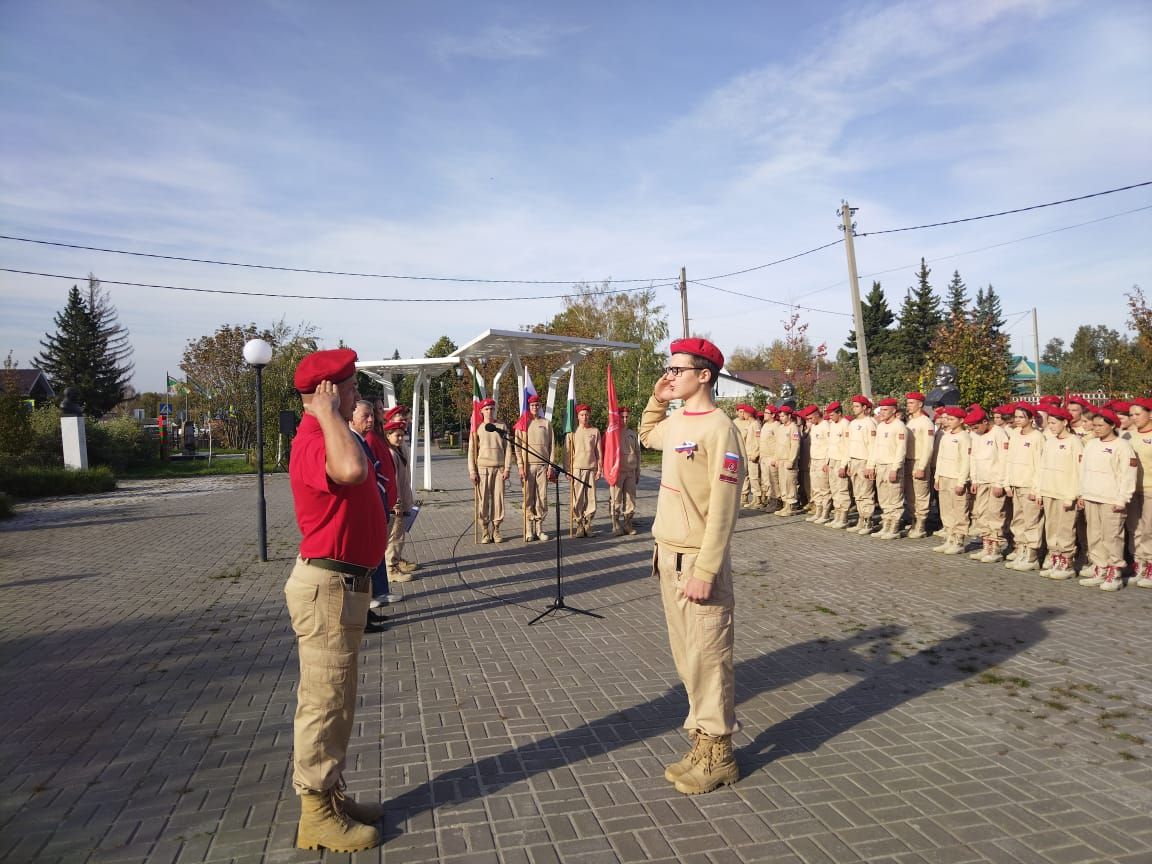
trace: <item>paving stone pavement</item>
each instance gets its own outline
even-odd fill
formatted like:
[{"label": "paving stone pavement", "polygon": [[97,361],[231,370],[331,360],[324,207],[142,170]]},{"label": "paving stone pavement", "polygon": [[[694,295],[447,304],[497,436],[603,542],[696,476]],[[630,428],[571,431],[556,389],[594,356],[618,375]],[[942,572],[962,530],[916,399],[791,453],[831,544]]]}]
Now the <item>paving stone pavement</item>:
[{"label": "paving stone pavement", "polygon": [[[270,562],[257,562],[253,477],[128,482],[109,495],[36,502],[0,526],[0,769],[0,859],[16,862],[302,862],[324,860],[529,864],[635,862],[894,862],[1143,862],[1152,862],[1152,689],[1148,661],[1152,592],[1131,588],[1114,595],[929,552],[934,540],[884,542],[747,510],[736,534],[738,756],[744,777],[737,785],[703,796],[683,797],[662,779],[663,765],[680,755],[686,702],[672,669],[656,587],[648,573],[651,536],[599,537],[565,542],[565,600],[605,618],[560,613],[526,626],[554,597],[554,544],[474,545],[464,460],[441,455],[411,547],[424,566],[393,608],[388,632],[364,637],[356,732],[346,777],[354,795],[382,797],[389,809],[384,846],[355,856],[301,852],[292,847],[297,813],[289,767],[297,660],[281,593],[298,541],[286,477],[268,478]],[[638,504],[644,529],[654,512],[658,473],[646,468]],[[504,533],[516,537],[520,510],[513,505]]]}]

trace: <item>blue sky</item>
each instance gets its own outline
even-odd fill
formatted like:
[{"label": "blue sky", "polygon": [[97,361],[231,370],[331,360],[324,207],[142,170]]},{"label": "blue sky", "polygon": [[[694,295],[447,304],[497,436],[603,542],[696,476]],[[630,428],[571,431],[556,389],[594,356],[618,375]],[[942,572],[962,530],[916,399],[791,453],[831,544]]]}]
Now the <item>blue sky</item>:
[{"label": "blue sky", "polygon": [[[788,303],[799,303],[811,337],[837,350],[851,325],[844,247],[714,282],[705,277],[749,268],[836,240],[840,200],[858,207],[858,231],[868,232],[995,212],[1152,180],[1152,6],[1146,3],[1025,0],[884,3],[396,2],[3,0],[0,17],[0,234],[160,254],[329,270],[563,282],[547,286],[353,279],[230,268],[95,253],[0,240],[0,267],[111,280],[277,294],[458,299],[563,294],[578,280],[675,278],[680,268],[715,287],[689,286],[691,325],[729,351],[780,337]],[[1039,306],[1041,344],[1088,322],[1124,329],[1124,293],[1137,283],[1152,294],[1152,208],[1149,187],[1068,205],[944,228],[859,238],[855,246],[864,291],[875,272],[896,309],[923,255],[940,292],[957,268],[973,293],[990,282],[1001,295],[1017,349],[1030,352],[1030,307]],[[161,389],[165,371],[176,373],[184,344],[227,323],[313,323],[327,346],[342,338],[366,359],[421,354],[444,333],[461,345],[488,327],[512,329],[546,321],[562,308],[556,299],[466,303],[363,303],[226,296],[107,285],[135,346],[137,388]],[[28,366],[72,282],[0,272],[0,350]],[[673,333],[680,331],[678,294],[661,287]]]}]

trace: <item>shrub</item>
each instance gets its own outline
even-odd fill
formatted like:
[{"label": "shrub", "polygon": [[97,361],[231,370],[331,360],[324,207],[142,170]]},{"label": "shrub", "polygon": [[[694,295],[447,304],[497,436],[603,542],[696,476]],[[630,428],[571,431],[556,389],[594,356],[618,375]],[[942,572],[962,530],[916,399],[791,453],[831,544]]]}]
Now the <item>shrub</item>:
[{"label": "shrub", "polygon": [[155,458],[156,448],[136,421],[129,417],[119,417],[108,420],[85,424],[89,463],[95,465],[108,465],[118,474],[129,467],[146,464]]},{"label": "shrub", "polygon": [[86,494],[110,491],[116,489],[116,480],[111,470],[104,465],[83,471],[52,467],[12,467],[2,466],[0,470],[0,490],[18,498],[33,498],[63,495]]}]

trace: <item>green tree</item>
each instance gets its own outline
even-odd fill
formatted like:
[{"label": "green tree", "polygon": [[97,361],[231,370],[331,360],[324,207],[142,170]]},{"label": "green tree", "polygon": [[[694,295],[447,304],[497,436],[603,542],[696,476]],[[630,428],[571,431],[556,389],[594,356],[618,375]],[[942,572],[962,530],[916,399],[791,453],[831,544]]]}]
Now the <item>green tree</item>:
[{"label": "green tree", "polygon": [[[871,289],[861,303],[863,326],[867,350],[871,365],[872,358],[881,356],[889,350],[892,337],[892,327],[895,317],[888,304],[880,282],[874,281]],[[856,333],[854,329],[849,332],[845,346],[849,357],[854,364],[857,351]]]},{"label": "green tree", "polygon": [[18,382],[16,372],[17,365],[14,361],[10,350],[0,371],[0,463],[17,464],[26,452],[31,438],[30,407],[25,401]]},{"label": "green tree", "polygon": [[961,405],[976,403],[990,408],[1008,399],[1011,393],[1010,369],[1006,360],[1010,341],[1006,334],[998,333],[974,321],[952,320],[947,326],[938,328],[920,372],[921,389],[927,388],[934,378],[936,366],[943,362],[956,366]]},{"label": "green tree", "polygon": [[1058,368],[1062,366],[1067,357],[1064,340],[1058,337],[1054,337],[1046,343],[1040,359],[1042,363]]},{"label": "green tree", "polygon": [[[58,393],[72,385],[78,389],[87,416],[99,417],[123,400],[131,367],[117,366],[118,358],[123,358],[123,350],[115,336],[114,313],[109,317],[110,306],[106,303],[98,308],[95,315],[76,285],[70,289],[65,307],[55,316],[56,334],[46,333],[40,344],[43,350],[36,360],[36,366],[44,371]],[[100,302],[98,289],[92,296]]]},{"label": "green tree", "polygon": [[987,290],[978,289],[972,316],[973,321],[987,328],[994,333],[1002,333],[1006,322],[1003,316],[1001,301],[992,284],[989,284]]},{"label": "green tree", "polygon": [[929,281],[931,271],[922,257],[920,268],[917,274],[917,285],[907,291],[904,303],[899,314],[899,324],[892,337],[892,352],[901,356],[904,363],[913,368],[921,367],[935,339],[937,329],[943,321],[940,302]]},{"label": "green tree", "polygon": [[131,397],[134,391],[128,382],[135,367],[131,360],[133,351],[127,330],[119,321],[117,311],[107,291],[93,274],[89,274],[86,302],[103,347],[104,381],[102,385],[110,394],[116,396],[118,402]]},{"label": "green tree", "polygon": [[955,319],[967,319],[969,315],[969,300],[966,287],[957,269],[947,287],[947,296],[946,307],[950,316]]},{"label": "green tree", "polygon": [[[462,388],[457,377],[451,370],[438,375],[429,382],[429,409],[431,428],[437,433],[456,428],[458,417],[458,390]],[[447,336],[443,334],[423,355],[428,358],[447,357],[457,350],[458,346]]]}]

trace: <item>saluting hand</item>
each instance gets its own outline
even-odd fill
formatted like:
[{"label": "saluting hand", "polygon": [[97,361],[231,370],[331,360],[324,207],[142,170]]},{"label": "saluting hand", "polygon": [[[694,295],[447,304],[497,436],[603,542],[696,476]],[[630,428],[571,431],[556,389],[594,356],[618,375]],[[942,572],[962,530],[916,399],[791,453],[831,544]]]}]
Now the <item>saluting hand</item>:
[{"label": "saluting hand", "polygon": [[668,402],[672,400],[673,396],[673,383],[663,375],[657,379],[653,389],[653,394],[656,399],[662,402]]},{"label": "saluting hand", "polygon": [[340,398],[337,386],[329,380],[323,380],[317,386],[312,398],[304,410],[318,418],[339,417]]}]

